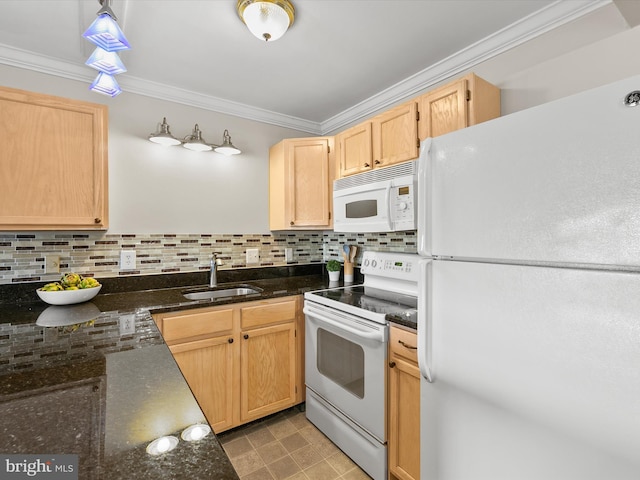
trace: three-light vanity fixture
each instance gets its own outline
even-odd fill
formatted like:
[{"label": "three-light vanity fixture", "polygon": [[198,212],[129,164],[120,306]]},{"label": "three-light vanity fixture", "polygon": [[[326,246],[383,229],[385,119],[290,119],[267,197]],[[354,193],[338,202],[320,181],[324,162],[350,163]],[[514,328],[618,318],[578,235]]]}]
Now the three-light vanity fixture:
[{"label": "three-light vanity fixture", "polygon": [[165,117],[159,127],[159,131],[150,134],[148,138],[150,141],[165,146],[171,146],[182,145],[183,147],[193,151],[214,151],[228,156],[239,154],[242,152],[232,144],[228,130],[224,129],[222,144],[218,145],[208,143],[203,139],[201,130],[199,128],[198,124],[196,124],[191,134],[186,136],[181,140],[175,137],[171,133]]}]

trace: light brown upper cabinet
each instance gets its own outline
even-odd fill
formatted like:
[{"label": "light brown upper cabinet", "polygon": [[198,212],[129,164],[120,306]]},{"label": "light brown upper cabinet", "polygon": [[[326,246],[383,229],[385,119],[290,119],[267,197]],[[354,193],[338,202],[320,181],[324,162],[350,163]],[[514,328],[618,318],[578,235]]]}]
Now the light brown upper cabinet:
[{"label": "light brown upper cabinet", "polygon": [[107,106],[8,88],[0,87],[0,213],[0,230],[105,230],[108,226],[108,111]]},{"label": "light brown upper cabinet", "polygon": [[385,167],[417,158],[419,152],[418,129],[418,110],[416,101],[410,101],[374,117],[368,121],[350,128],[337,135],[339,163],[339,176],[343,177],[377,168]]},{"label": "light brown upper cabinet", "polygon": [[419,136],[420,140],[441,135],[486,121],[500,116],[500,89],[472,73],[418,97],[420,117],[419,126]]},{"label": "light brown upper cabinet", "polygon": [[293,230],[326,229],[332,228],[331,208],[332,204],[332,182],[334,178],[333,155],[333,137],[313,137],[310,138],[286,139],[271,147],[269,154],[269,221],[271,230]]}]

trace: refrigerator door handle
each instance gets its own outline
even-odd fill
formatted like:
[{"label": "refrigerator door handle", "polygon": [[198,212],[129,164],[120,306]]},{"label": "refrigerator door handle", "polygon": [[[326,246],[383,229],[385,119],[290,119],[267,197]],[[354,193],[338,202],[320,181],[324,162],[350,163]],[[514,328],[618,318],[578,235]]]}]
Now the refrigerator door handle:
[{"label": "refrigerator door handle", "polygon": [[432,167],[433,169],[431,154],[432,138],[428,138],[421,142],[420,154],[418,162],[418,206],[418,220],[417,224],[418,250],[419,255],[430,257],[432,254],[432,199],[433,195],[432,174]]},{"label": "refrigerator door handle", "polygon": [[420,274],[418,286],[418,320],[417,324],[418,342],[418,361],[420,370],[422,375],[428,382],[432,383],[434,379],[432,371],[432,360],[433,356],[432,351],[433,346],[432,337],[432,315],[431,308],[432,286],[432,268],[433,260],[426,258],[419,259],[419,266]]}]

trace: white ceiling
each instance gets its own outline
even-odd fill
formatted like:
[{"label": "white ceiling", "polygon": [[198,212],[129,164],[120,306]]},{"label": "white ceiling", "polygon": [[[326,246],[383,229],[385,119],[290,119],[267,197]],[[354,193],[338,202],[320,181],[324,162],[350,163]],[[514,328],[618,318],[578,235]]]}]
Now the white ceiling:
[{"label": "white ceiling", "polygon": [[[238,17],[235,8],[236,0],[112,0],[112,8],[133,49],[120,53],[129,72],[116,77],[125,91],[157,97],[314,133],[325,133],[470,68],[475,64],[609,4],[610,0],[292,0],[296,10],[295,22],[283,38],[271,43],[261,42],[250,33]],[[97,0],[0,0],[0,63],[90,82],[96,72],[83,64],[94,49],[81,35],[94,19],[100,5]]]}]

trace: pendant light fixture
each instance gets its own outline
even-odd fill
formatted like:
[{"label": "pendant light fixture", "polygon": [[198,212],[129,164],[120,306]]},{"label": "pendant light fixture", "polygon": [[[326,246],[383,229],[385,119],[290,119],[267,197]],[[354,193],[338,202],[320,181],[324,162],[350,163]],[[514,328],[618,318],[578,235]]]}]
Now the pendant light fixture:
[{"label": "pendant light fixture", "polygon": [[213,151],[227,156],[240,154],[241,150],[236,147],[232,144],[230,135],[227,129],[224,130],[223,137],[223,142],[221,145],[209,144],[203,139],[201,131],[196,123],[191,134],[186,136],[181,140],[175,137],[171,134],[169,125],[167,123],[165,116],[162,122],[159,126],[159,131],[149,134],[148,140],[157,144],[168,146],[182,145],[183,147],[193,151]]},{"label": "pendant light fixture", "polygon": [[287,30],[293,23],[295,15],[295,9],[289,0],[238,0],[237,5],[237,10],[238,14],[253,35],[266,42],[272,42],[282,37]]},{"label": "pendant light fixture", "polygon": [[114,97],[122,91],[114,77],[114,75],[127,71],[116,52],[121,50],[130,49],[129,43],[117,23],[117,18],[111,8],[111,0],[98,0],[102,7],[97,13],[97,18],[84,33],[83,37],[95,44],[96,48],[85,64],[100,72],[90,87],[90,90]]}]

